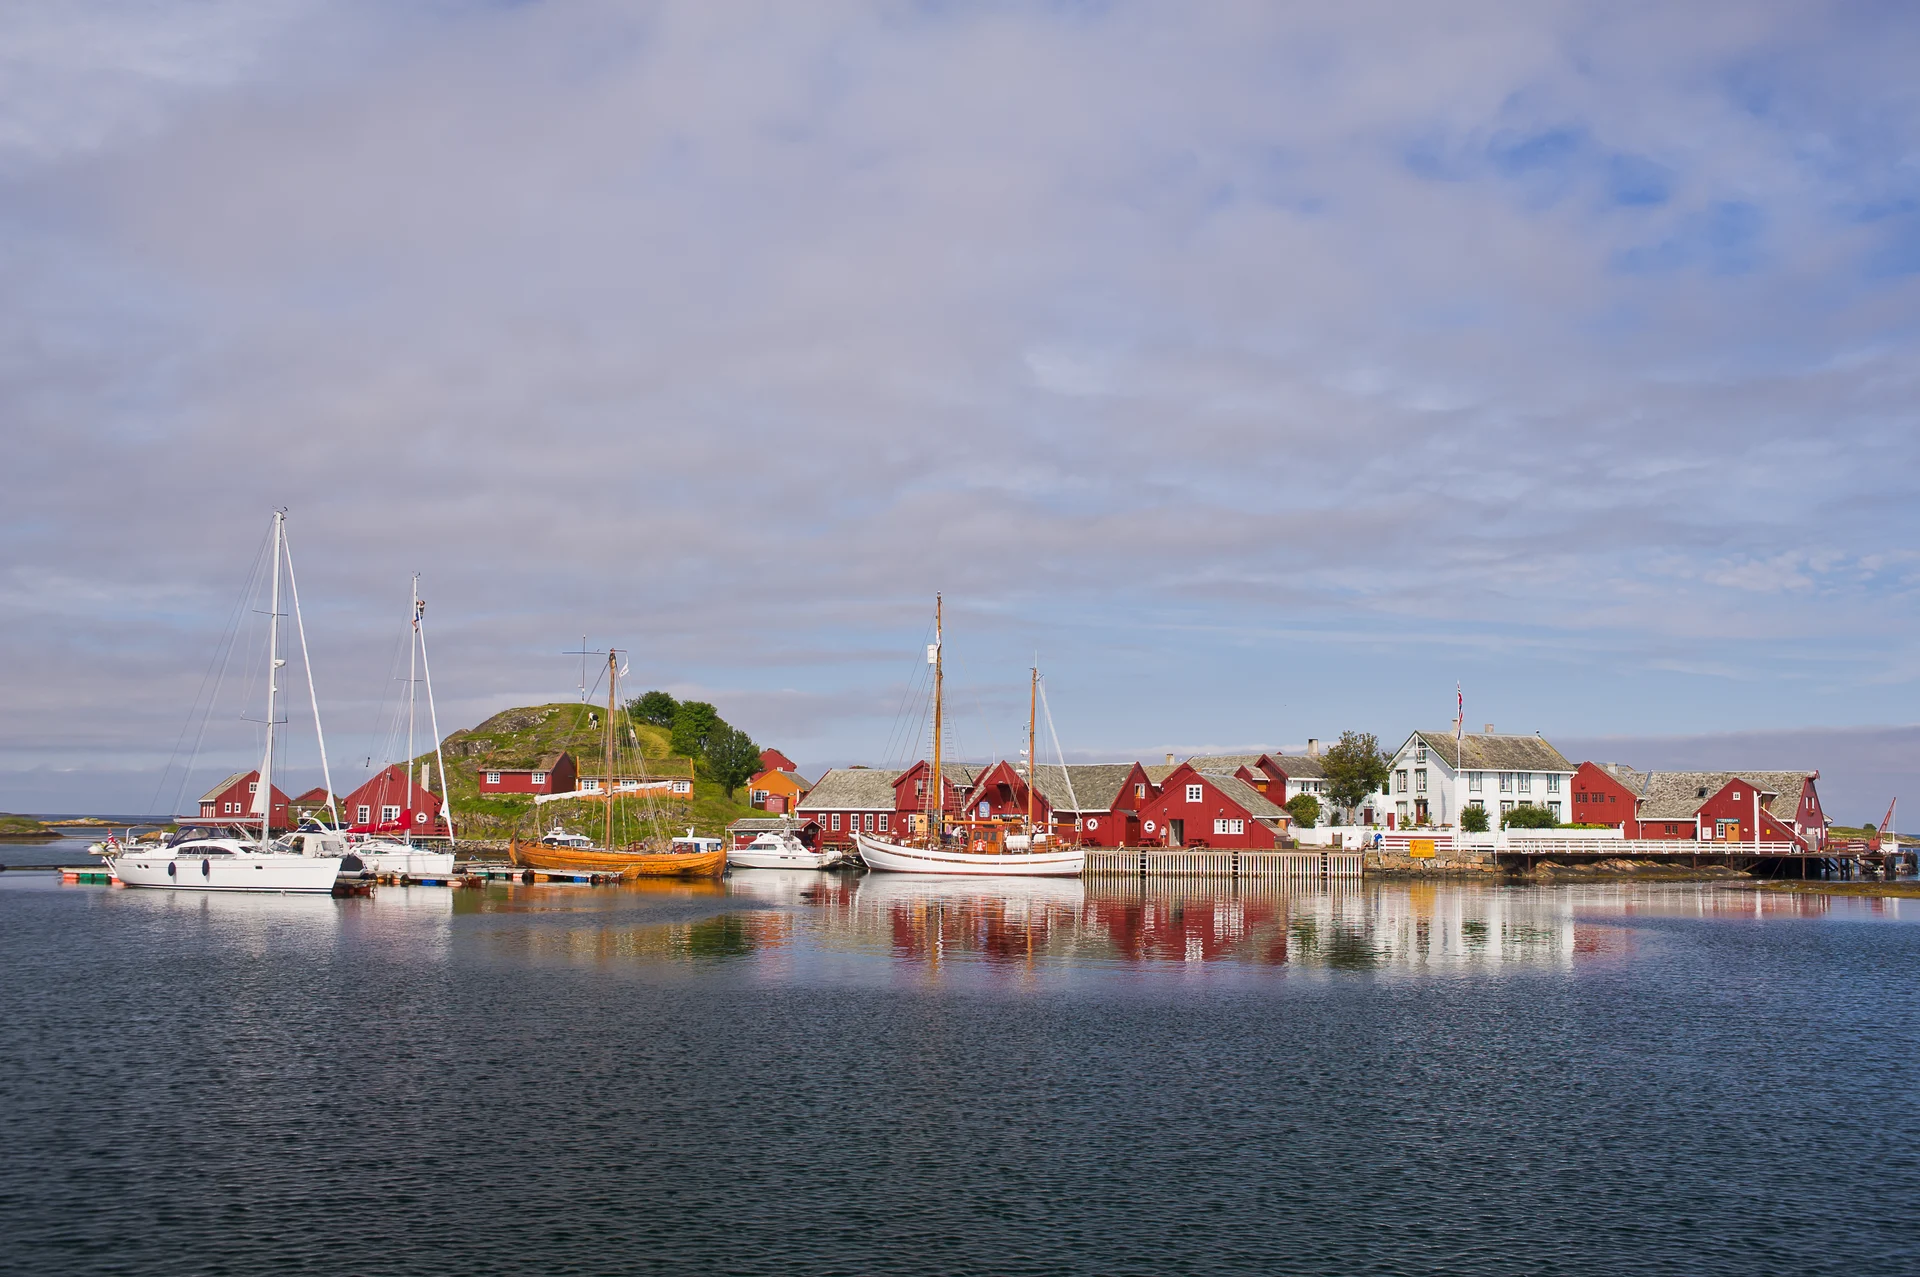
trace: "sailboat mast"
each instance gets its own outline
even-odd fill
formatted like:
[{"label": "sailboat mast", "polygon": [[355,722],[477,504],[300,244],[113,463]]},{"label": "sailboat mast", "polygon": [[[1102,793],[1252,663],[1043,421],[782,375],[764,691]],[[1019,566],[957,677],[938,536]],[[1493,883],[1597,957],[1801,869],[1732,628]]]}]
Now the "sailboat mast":
[{"label": "sailboat mast", "polygon": [[604,735],[604,790],[603,797],[605,804],[605,846],[610,852],[613,848],[613,800],[614,784],[613,761],[615,690],[618,672],[617,651],[609,649],[607,710]]},{"label": "sailboat mast", "polygon": [[267,686],[266,727],[266,746],[256,796],[261,818],[261,841],[263,845],[270,841],[270,823],[272,811],[272,786],[277,681],[277,673],[283,663],[278,656],[278,633],[282,555],[284,540],[284,511],[276,511],[274,515],[273,536],[273,563],[269,618],[269,674]]},{"label": "sailboat mast", "polygon": [[939,845],[944,835],[944,793],[942,785],[943,677],[943,603],[941,594],[936,594],[936,639],[933,650],[935,672],[934,687],[933,749],[931,781],[932,817],[930,827],[932,845]]},{"label": "sailboat mast", "polygon": [[413,769],[418,670],[419,616],[418,574],[414,574],[411,585],[409,690],[406,763],[407,776],[406,797],[403,813],[406,821],[405,841],[411,845],[412,815],[414,803],[414,782]]},{"label": "sailboat mast", "polygon": [[1026,830],[1030,840],[1033,832],[1034,818],[1034,783],[1036,750],[1037,696],[1038,677],[1036,664],[1031,670],[1029,740],[1027,755],[1027,799]]},{"label": "sailboat mast", "polygon": [[423,620],[425,603],[416,597],[416,628],[418,632],[421,667],[429,702],[429,726],[435,741],[435,757],[438,769],[442,810],[450,846],[456,838],[450,792],[447,782],[431,678],[430,659],[425,638]]}]

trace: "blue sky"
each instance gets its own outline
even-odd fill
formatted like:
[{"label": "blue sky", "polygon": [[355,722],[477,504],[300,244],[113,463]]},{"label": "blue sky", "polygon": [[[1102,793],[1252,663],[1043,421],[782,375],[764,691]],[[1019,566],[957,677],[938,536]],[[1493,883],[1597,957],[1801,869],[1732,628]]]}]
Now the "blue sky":
[{"label": "blue sky", "polygon": [[[1065,746],[1078,757],[1134,757],[1444,724],[1462,682],[1470,719],[1651,760],[1817,768],[1847,818],[1914,778],[1916,322],[1920,317],[1920,20],[1902,5],[1722,4],[1171,5],[362,5],[285,3],[19,6],[0,16],[0,414],[9,474],[0,530],[0,807],[146,806],[274,505],[289,506],[329,733],[355,765],[380,748],[390,651],[410,572],[431,599],[443,726],[572,689],[579,635],[634,650],[633,682],[699,697],[803,761],[882,761],[936,590],[945,591],[964,747],[1006,753],[1024,726],[1024,670],[1038,652]],[[210,731],[205,771],[253,752],[237,719]]]}]

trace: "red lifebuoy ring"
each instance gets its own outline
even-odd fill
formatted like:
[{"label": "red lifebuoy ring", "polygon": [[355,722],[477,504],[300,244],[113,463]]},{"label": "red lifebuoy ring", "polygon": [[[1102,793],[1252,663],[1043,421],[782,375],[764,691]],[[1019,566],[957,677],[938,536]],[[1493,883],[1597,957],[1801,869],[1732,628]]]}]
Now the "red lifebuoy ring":
[{"label": "red lifebuoy ring", "polygon": [[1153,833],[1156,827],[1154,820],[1148,820],[1144,822],[1144,831],[1149,834]]},{"label": "red lifebuoy ring", "polygon": [[985,840],[976,840],[973,845],[974,852],[981,854],[985,854],[987,847]]}]

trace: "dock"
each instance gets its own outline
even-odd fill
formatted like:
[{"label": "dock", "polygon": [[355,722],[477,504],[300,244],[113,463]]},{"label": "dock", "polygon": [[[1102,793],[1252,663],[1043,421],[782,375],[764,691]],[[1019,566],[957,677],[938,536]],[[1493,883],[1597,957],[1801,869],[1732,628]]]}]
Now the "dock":
[{"label": "dock", "polygon": [[1241,850],[1138,847],[1113,849],[1086,849],[1083,873],[1087,876],[1137,876],[1221,877],[1236,880],[1311,881],[1332,878],[1360,878],[1364,868],[1364,854],[1339,850]]}]

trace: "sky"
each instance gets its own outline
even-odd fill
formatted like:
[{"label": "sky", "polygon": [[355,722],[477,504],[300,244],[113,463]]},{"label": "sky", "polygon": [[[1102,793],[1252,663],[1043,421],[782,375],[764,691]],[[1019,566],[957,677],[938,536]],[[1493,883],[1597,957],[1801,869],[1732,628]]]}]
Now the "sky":
[{"label": "sky", "polygon": [[1469,726],[1542,733],[1571,754],[1646,765],[1816,768],[1836,819],[1875,817],[1920,769],[1913,498],[1920,483],[1920,13],[1901,3],[1198,3],[429,4],[81,0],[0,10],[0,809],[164,810],[257,753],[239,674],[196,728],[208,665],[231,630],[274,507],[286,507],[328,751],[343,790],[389,747],[410,578],[422,576],[443,731],[513,705],[578,697],[578,646],[623,649],[629,687],[698,698],[804,764],[906,761],[935,593],[944,595],[952,719],[963,754],[1012,754],[1025,731],[1027,668],[1038,662],[1066,757],[1135,759],[1446,726],[1461,687]]}]

